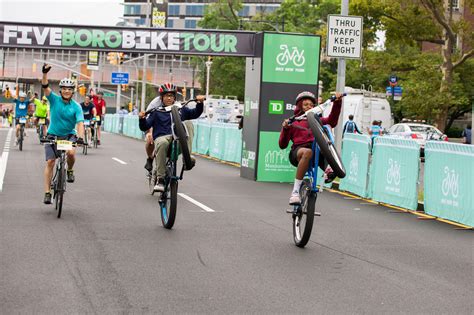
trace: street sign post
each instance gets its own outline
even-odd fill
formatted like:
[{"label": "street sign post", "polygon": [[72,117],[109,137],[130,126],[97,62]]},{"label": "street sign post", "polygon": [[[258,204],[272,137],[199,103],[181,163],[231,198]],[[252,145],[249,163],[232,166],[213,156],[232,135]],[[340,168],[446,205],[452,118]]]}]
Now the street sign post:
[{"label": "street sign post", "polygon": [[362,46],[363,22],[363,17],[359,16],[328,15],[327,46],[327,55],[330,57],[357,58],[361,58]]},{"label": "street sign post", "polygon": [[125,72],[112,72],[111,81],[112,84],[129,84],[129,73]]}]

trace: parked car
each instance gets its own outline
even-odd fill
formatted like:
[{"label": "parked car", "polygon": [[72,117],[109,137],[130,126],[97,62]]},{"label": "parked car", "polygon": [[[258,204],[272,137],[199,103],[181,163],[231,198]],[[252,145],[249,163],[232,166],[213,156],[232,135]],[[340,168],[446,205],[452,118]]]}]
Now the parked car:
[{"label": "parked car", "polygon": [[412,139],[416,141],[420,146],[420,153],[421,157],[424,157],[424,149],[426,141],[435,140],[444,141],[448,141],[448,137],[439,130],[433,126],[425,124],[415,123],[400,123],[392,126],[388,131],[387,135],[397,137],[408,139]]}]

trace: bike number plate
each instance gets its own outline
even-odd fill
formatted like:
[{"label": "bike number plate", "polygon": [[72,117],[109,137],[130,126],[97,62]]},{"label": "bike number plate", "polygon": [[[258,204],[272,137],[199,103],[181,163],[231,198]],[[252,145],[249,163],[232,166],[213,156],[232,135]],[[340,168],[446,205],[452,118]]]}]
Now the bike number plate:
[{"label": "bike number plate", "polygon": [[86,126],[90,126],[90,121],[88,120],[84,120],[84,125]]},{"label": "bike number plate", "polygon": [[68,150],[72,150],[72,143],[71,141],[63,140],[59,140],[55,143],[57,144],[57,148],[58,150],[62,150],[66,151]]},{"label": "bike number plate", "polygon": [[19,118],[19,123],[22,124],[26,124],[26,118],[22,117],[23,118]]},{"label": "bike number plate", "polygon": [[45,124],[45,119],[44,118],[40,118],[39,120],[39,124]]}]

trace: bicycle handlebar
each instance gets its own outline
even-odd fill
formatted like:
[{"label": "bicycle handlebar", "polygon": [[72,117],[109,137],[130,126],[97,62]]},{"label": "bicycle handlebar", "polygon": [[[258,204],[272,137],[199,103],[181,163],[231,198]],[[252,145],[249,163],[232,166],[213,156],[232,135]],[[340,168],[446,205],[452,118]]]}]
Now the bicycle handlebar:
[{"label": "bicycle handlebar", "polygon": [[[327,101],[321,104],[316,106],[312,109],[308,111],[303,114],[298,116],[294,115],[287,119],[289,120],[288,124],[291,125],[294,121],[298,120],[302,120],[306,117],[308,113],[313,112],[317,112],[315,111],[319,109],[322,113],[323,112],[325,107],[336,100],[336,96],[334,95],[332,95]],[[341,97],[347,96],[347,93],[343,93]]]},{"label": "bicycle handlebar", "polygon": [[[181,108],[187,105],[192,102],[197,102],[197,99],[190,99],[190,100],[183,102],[180,103]],[[147,115],[155,111],[163,111],[163,109],[159,108],[153,108],[145,112],[145,115]],[[170,106],[177,106],[177,104],[175,104],[180,102],[177,102]]]}]

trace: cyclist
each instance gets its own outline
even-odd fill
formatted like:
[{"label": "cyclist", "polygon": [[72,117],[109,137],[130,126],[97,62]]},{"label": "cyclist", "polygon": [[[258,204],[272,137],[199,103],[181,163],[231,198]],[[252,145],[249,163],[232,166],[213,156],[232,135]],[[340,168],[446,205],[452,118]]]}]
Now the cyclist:
[{"label": "cyclist", "polygon": [[[152,135],[154,142],[154,151],[152,155],[156,157],[155,162],[156,167],[157,185],[154,186],[155,191],[164,191],[164,178],[166,171],[166,159],[169,146],[172,141],[171,122],[171,111],[166,109],[175,103],[177,95],[177,86],[171,83],[165,83],[159,87],[160,100],[153,100],[148,107],[154,106],[162,110],[152,112],[147,118],[142,110],[139,114],[139,126],[142,131],[146,131],[153,127]],[[196,108],[191,109],[184,106],[181,110],[181,120],[183,121],[197,118],[202,115],[205,97],[201,95],[196,96],[197,101]],[[188,146],[191,152],[192,141],[194,133],[191,123],[186,125],[189,134],[188,141]],[[193,164],[185,167],[187,171],[194,167],[195,161],[192,157]]]},{"label": "cyclist", "polygon": [[92,98],[94,105],[96,109],[96,115],[100,117],[100,119],[96,121],[97,125],[98,125],[97,132],[97,140],[98,138],[97,144],[99,145],[102,143],[100,142],[101,136],[101,129],[100,127],[103,120],[103,115],[105,115],[106,111],[106,103],[104,99],[103,98],[103,92],[99,91],[96,95],[92,94]]},{"label": "cyclist", "polygon": [[[59,84],[59,95],[53,92],[49,87],[47,75],[51,68],[49,64],[44,64],[42,70],[43,74],[42,81],[42,87],[45,95],[50,103],[50,124],[48,130],[48,137],[55,137],[83,144],[84,128],[83,121],[84,119],[81,107],[77,102],[72,99],[75,89],[75,82],[67,78],[62,79]],[[45,191],[44,204],[51,204],[51,196],[50,189],[54,166],[57,156],[57,152],[52,144],[46,144],[45,149],[46,165],[44,171],[44,187]],[[67,182],[72,183],[75,181],[73,169],[75,161],[75,149],[67,151]],[[77,126],[77,133],[75,128]]]},{"label": "cyclist", "polygon": [[[289,202],[290,205],[296,205],[301,203],[299,191],[301,185],[305,174],[308,169],[312,156],[312,145],[314,138],[307,120],[298,120],[293,122],[291,128],[289,125],[289,120],[287,119],[282,122],[282,128],[279,140],[279,145],[281,149],[286,149],[290,140],[293,142],[289,156],[290,163],[297,168],[294,185],[291,194]],[[299,116],[303,114],[314,107],[317,101],[315,95],[310,92],[306,91],[300,93],[296,98],[295,116]],[[337,124],[341,109],[342,103],[342,93],[336,93],[336,99],[333,103],[331,111],[328,117],[322,117],[320,122],[324,125],[329,125],[334,128]],[[325,182],[331,182],[335,177],[330,167],[326,167],[327,163],[322,155],[319,158],[319,165],[325,172],[326,178]]]},{"label": "cyclist", "polygon": [[42,126],[43,130],[44,137],[47,133],[47,129],[49,113],[49,107],[47,98],[44,95],[41,100],[41,102],[38,98],[38,94],[36,92],[33,98],[33,101],[36,107],[34,115],[36,118],[35,124],[38,126],[39,124],[39,120],[44,118],[45,122],[46,123]]},{"label": "cyclist", "polygon": [[16,128],[16,145],[18,145],[18,143],[20,128],[19,119],[22,117],[26,117],[28,113],[28,106],[30,101],[27,98],[26,92],[20,91],[18,95],[18,98],[14,98],[13,101],[15,103],[14,112]]},{"label": "cyclist", "polygon": [[[97,113],[96,109],[92,101],[91,100],[91,96],[86,94],[84,102],[81,103],[82,113],[83,111],[84,120],[88,120],[91,121],[96,118]],[[90,125],[85,127],[88,136],[87,139],[91,139],[91,130]]]}]

